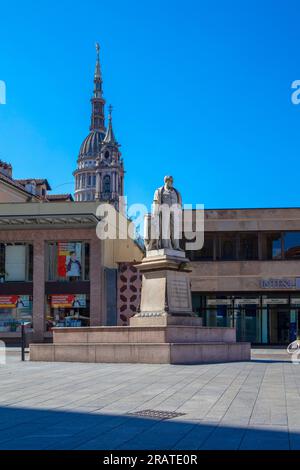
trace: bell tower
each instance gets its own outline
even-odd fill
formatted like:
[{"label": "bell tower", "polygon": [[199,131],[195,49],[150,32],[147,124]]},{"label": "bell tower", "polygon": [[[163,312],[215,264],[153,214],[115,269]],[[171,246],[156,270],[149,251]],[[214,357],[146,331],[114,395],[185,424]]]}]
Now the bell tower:
[{"label": "bell tower", "polygon": [[95,198],[96,200],[109,202],[114,205],[116,209],[119,209],[119,196],[124,196],[124,169],[123,162],[119,148],[120,146],[115,137],[112,124],[112,107],[110,104],[109,108],[108,127],[104,138],[102,142],[101,151],[99,156],[96,161],[96,189]]},{"label": "bell tower", "polygon": [[95,200],[108,202],[114,205],[115,208],[119,210],[119,196],[124,196],[124,167],[119,148],[120,146],[115,137],[112,125],[112,106],[109,106],[108,127],[105,126],[105,100],[103,96],[102,83],[103,85],[100,61],[100,46],[96,42],[96,60],[94,76],[94,87],[91,102],[92,109],[91,114],[90,132],[81,145],[77,162],[77,168],[73,173],[75,180],[75,201],[90,201]]}]

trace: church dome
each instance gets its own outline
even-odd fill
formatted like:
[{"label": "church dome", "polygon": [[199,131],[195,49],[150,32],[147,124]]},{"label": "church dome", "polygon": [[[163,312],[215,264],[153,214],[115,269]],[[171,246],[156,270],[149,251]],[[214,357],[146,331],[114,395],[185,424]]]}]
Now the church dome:
[{"label": "church dome", "polygon": [[105,135],[104,133],[98,130],[94,130],[89,133],[89,134],[85,139],[82,144],[80,148],[79,157],[91,156],[95,157],[100,153],[101,149],[101,145]]}]

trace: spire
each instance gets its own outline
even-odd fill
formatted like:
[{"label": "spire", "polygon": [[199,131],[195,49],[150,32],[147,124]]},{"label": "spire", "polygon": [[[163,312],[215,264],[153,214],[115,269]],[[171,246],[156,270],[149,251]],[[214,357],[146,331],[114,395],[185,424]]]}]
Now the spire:
[{"label": "spire", "polygon": [[109,122],[105,137],[104,138],[103,142],[107,144],[111,144],[118,145],[118,144],[115,138],[112,126],[112,110],[113,108],[111,104],[109,107],[109,114],[108,118]]},{"label": "spire", "polygon": [[102,95],[102,80],[100,62],[100,47],[99,43],[96,43],[95,48],[96,46],[96,61],[94,77],[94,86],[95,84],[94,91],[94,97],[101,97]]},{"label": "spire", "polygon": [[102,94],[102,79],[100,61],[100,47],[98,43],[96,43],[96,61],[94,77],[94,87],[93,96],[91,100],[92,104],[92,108],[91,123],[90,130],[99,130],[105,133],[104,120],[104,107],[105,101]]}]

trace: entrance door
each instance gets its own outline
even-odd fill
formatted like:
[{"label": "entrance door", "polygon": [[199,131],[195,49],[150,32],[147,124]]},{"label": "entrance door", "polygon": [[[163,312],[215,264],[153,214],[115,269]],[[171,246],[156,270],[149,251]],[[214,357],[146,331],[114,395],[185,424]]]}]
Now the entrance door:
[{"label": "entrance door", "polygon": [[288,344],[290,341],[290,311],[285,309],[274,308],[270,308],[269,317],[270,344]]},{"label": "entrance door", "polygon": [[255,305],[244,305],[235,310],[235,322],[237,338],[237,341],[244,341],[253,343],[260,342],[260,340],[257,336],[258,326],[257,322],[258,320],[258,311]]}]

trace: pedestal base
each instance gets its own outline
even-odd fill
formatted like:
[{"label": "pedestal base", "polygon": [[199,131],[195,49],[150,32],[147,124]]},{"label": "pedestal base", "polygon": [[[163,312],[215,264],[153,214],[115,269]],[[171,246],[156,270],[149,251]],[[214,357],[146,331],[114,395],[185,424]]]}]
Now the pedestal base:
[{"label": "pedestal base", "polygon": [[221,327],[215,328],[174,324],[169,324],[165,326],[95,327],[79,328],[54,328],[53,333],[54,344],[30,344],[30,360],[35,361],[126,363],[158,363],[181,364],[192,364],[250,360],[250,343],[236,343],[236,334],[234,328],[225,328]]},{"label": "pedestal base", "polygon": [[79,362],[144,363],[193,364],[206,363],[250,360],[250,343],[236,343],[236,333],[234,328],[202,328],[200,319],[193,316],[188,265],[184,252],[177,252],[173,250],[160,250],[153,252],[148,252],[146,257],[138,267],[143,274],[140,312],[130,319],[130,327],[54,328],[53,333],[53,344],[34,344],[30,346],[30,359],[34,361],[56,361]]}]

